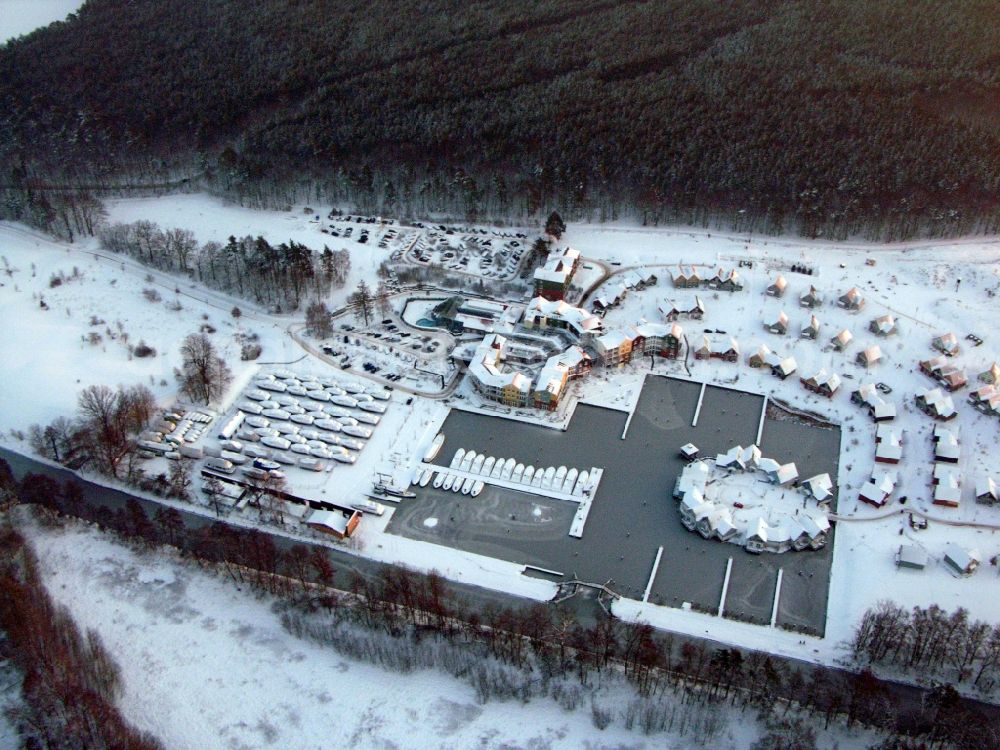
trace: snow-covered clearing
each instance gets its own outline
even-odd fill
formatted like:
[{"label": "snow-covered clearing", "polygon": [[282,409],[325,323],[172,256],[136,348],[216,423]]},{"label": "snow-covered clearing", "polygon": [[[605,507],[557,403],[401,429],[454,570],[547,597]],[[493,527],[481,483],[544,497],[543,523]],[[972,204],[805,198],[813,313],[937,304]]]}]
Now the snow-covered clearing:
[{"label": "snow-covered clearing", "polygon": [[83,4],[83,0],[0,0],[0,46],[11,39],[31,32],[52,22],[64,20],[68,14],[73,13]]},{"label": "snow-covered clearing", "polygon": [[[284,631],[268,600],[241,593],[229,582],[184,563],[168,552],[137,552],[88,527],[72,523],[60,530],[27,526],[40,558],[42,576],[55,601],[66,606],[80,626],[97,630],[122,669],[123,694],[118,702],[127,720],[161,737],[168,748],[256,747],[449,748],[674,748],[678,750],[697,747],[689,740],[663,735],[645,737],[614,725],[599,733],[591,724],[589,705],[568,713],[546,698],[527,703],[499,702],[477,705],[473,688],[436,671],[398,674],[343,658],[334,651],[296,638]],[[757,732],[755,721],[734,714],[712,746],[721,750],[747,747]],[[824,737],[823,748],[838,740],[841,750],[865,747],[863,735]]]},{"label": "snow-covered clearing", "polygon": [[[0,343],[4,386],[0,401],[3,428],[22,428],[75,412],[77,393],[90,384],[147,384],[163,402],[172,401],[177,391],[172,369],[180,364],[179,347],[183,338],[208,323],[218,330],[212,338],[238,379],[255,364],[240,362],[240,347],[232,337],[237,331],[254,332],[261,336],[265,359],[272,361],[296,359],[304,354],[274,321],[253,320],[252,307],[241,301],[200,288],[192,291],[188,283],[128,261],[93,255],[96,243],[92,240],[70,245],[52,240],[19,226],[0,222],[0,319],[10,322]],[[156,356],[142,359],[129,356],[128,345],[142,341],[156,349]],[[229,313],[235,304],[247,312],[237,323]],[[160,301],[148,301],[143,290],[156,290]],[[100,337],[100,341],[88,342],[92,333]]]}]

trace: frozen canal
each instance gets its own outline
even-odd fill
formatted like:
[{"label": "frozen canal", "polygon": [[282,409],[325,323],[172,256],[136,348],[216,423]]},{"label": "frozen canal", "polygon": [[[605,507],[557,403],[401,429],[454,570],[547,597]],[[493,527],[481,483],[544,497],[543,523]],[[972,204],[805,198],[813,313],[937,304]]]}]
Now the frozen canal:
[{"label": "frozen canal", "polygon": [[[576,504],[488,486],[478,498],[428,488],[416,489],[417,499],[403,501],[389,524],[390,532],[560,572],[589,582],[606,583],[623,595],[641,600],[659,547],[665,548],[650,594],[651,602],[718,612],[727,562],[734,559],[725,607],[726,615],[761,623],[770,623],[777,572],[784,569],[777,623],[823,633],[833,540],[823,551],[754,556],[735,545],[705,540],[683,528],[671,490],[683,464],[677,448],[690,440],[701,448],[702,455],[713,455],[739,443],[747,446],[756,436],[764,397],[708,386],[696,427],[691,427],[700,389],[698,384],[655,376],[648,377],[624,441],[621,437],[627,414],[590,406],[578,406],[568,430],[561,432],[494,417],[453,410],[442,427],[447,439],[435,462],[445,467],[459,447],[538,466],[601,467],[606,470],[592,506],[582,540],[567,536]],[[797,463],[801,478],[825,471],[836,477],[841,430],[814,426],[793,420],[765,419],[761,448],[765,455]]]}]

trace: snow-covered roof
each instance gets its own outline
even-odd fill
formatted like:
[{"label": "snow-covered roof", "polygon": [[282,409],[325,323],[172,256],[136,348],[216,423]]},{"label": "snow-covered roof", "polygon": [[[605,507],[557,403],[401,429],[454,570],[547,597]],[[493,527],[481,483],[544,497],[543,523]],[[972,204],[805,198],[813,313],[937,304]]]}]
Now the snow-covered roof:
[{"label": "snow-covered roof", "polygon": [[797,365],[796,360],[792,357],[786,357],[772,367],[783,375],[787,376],[793,373],[797,370]]},{"label": "snow-covered roof", "polygon": [[828,517],[822,514],[804,513],[800,513],[796,518],[803,529],[810,539],[814,539],[830,530],[831,526]]},{"label": "snow-covered roof", "polygon": [[825,368],[819,370],[814,374],[802,380],[805,385],[815,388],[824,388],[831,393],[835,393],[839,388],[841,384],[841,379],[837,373],[829,373]]},{"label": "snow-covered roof", "polygon": [[807,490],[817,502],[821,502],[832,496],[833,483],[828,473],[823,473],[807,478],[801,482],[801,486]]},{"label": "snow-covered roof", "polygon": [[901,545],[897,556],[898,564],[916,568],[925,568],[929,559],[927,552],[922,548],[916,545],[912,544],[910,545]]},{"label": "snow-covered roof", "polygon": [[883,423],[877,426],[876,431],[876,441],[879,442],[885,441],[898,443],[902,443],[902,437],[899,431],[893,424]]},{"label": "snow-covered roof", "polygon": [[894,317],[890,314],[885,314],[872,320],[870,326],[870,330],[878,335],[888,335],[896,332],[896,323]]},{"label": "snow-covered roof", "polygon": [[869,366],[879,361],[882,357],[882,353],[880,347],[877,345],[873,345],[859,353],[857,358],[860,363],[866,366]]},{"label": "snow-covered roof", "polygon": [[1000,499],[1000,493],[996,482],[990,475],[982,475],[977,479],[975,492],[978,499],[985,496],[990,497],[995,501]]},{"label": "snow-covered roof", "polygon": [[642,321],[632,328],[640,336],[647,338],[664,338],[671,335],[679,339],[683,337],[683,329],[679,324],[675,323],[667,325]]},{"label": "snow-covered roof", "polygon": [[731,351],[738,355],[740,351],[738,343],[733,337],[721,337],[717,338],[708,334],[703,334],[701,343],[697,350],[713,354],[725,354]]},{"label": "snow-covered roof", "polygon": [[948,366],[948,361],[944,356],[938,355],[926,360],[922,360],[918,362],[919,367],[924,371],[935,375],[946,367]]},{"label": "snow-covered roof", "polygon": [[634,336],[632,332],[624,328],[617,328],[605,332],[594,340],[594,344],[599,352],[613,350],[618,348],[623,344],[633,340]]},{"label": "snow-covered roof", "polygon": [[311,526],[315,526],[336,532],[342,535],[346,533],[350,517],[339,511],[321,510],[313,510],[311,514],[306,518],[306,523]]},{"label": "snow-covered roof", "polygon": [[722,454],[718,454],[716,458],[716,466],[720,468],[732,468],[745,469],[746,467],[743,457],[743,447],[740,445],[735,445],[726,452]]},{"label": "snow-covered roof", "polygon": [[839,302],[843,307],[854,308],[860,307],[864,300],[863,296],[857,287],[853,287],[839,298]]},{"label": "snow-covered roof", "polygon": [[979,551],[975,549],[966,549],[956,544],[949,544],[945,552],[944,559],[960,571],[964,571],[971,572],[979,563],[981,559],[981,555]]},{"label": "snow-covered roof", "polygon": [[789,319],[787,315],[784,311],[780,311],[775,319],[767,323],[767,328],[779,328],[785,330],[787,330]]},{"label": "snow-covered roof", "polygon": [[568,247],[556,253],[551,253],[544,266],[535,270],[534,279],[564,284],[568,282],[573,272],[574,265],[581,255],[578,250]]},{"label": "snow-covered roof", "polygon": [[745,466],[757,467],[760,461],[762,456],[760,448],[755,444],[744,447],[740,456]]},{"label": "snow-covered roof", "polygon": [[930,412],[935,415],[941,417],[949,417],[955,414],[956,412],[953,400],[950,395],[945,395],[940,388],[934,388],[932,389],[919,389],[916,395],[918,401],[923,403]]},{"label": "snow-covered roof", "polygon": [[959,348],[958,340],[956,336],[953,332],[948,332],[937,336],[932,339],[932,347],[948,354],[954,354],[958,352]]},{"label": "snow-covered roof", "polygon": [[1000,363],[994,362],[985,370],[978,377],[980,381],[996,384],[1000,384]]},{"label": "snow-covered roof", "polygon": [[794,481],[798,478],[798,471],[795,463],[790,462],[780,466],[775,476],[775,481],[779,484],[788,484]]},{"label": "snow-covered roof", "polygon": [[848,345],[853,339],[853,335],[846,327],[836,334],[831,340],[834,343],[838,345],[842,348]]},{"label": "snow-covered roof", "polygon": [[946,430],[937,436],[934,453],[936,459],[957,461],[961,452],[958,436]]},{"label": "snow-covered roof", "polygon": [[504,371],[502,364],[505,357],[505,351],[507,344],[507,339],[499,334],[487,334],[477,347],[469,365],[469,373],[484,386],[500,388],[511,386],[524,393],[530,391],[531,382],[529,378],[519,371]]},{"label": "snow-covered roof", "polygon": [[810,305],[808,306],[813,306],[821,302],[822,296],[815,286],[810,285],[809,289],[803,292],[800,296],[800,303]]},{"label": "snow-covered roof", "polygon": [[524,312],[524,319],[527,324],[534,325],[542,318],[559,320],[565,323],[579,335],[600,330],[603,324],[599,317],[581,308],[573,306],[563,300],[548,301],[542,297],[536,297],[530,301]]},{"label": "snow-covered roof", "polygon": [[902,443],[898,435],[894,432],[890,432],[887,437],[878,442],[876,446],[875,455],[876,460],[891,461],[899,461],[902,456]]}]

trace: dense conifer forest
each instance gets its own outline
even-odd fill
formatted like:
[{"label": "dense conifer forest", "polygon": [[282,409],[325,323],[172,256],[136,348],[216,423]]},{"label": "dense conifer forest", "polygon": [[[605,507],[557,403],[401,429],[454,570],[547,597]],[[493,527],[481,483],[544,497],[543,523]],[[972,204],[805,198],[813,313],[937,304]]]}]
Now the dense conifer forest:
[{"label": "dense conifer forest", "polygon": [[935,1],[907,0],[801,2],[542,0],[535,1],[375,0],[88,0],[74,17],[0,47],[0,159],[4,212],[60,210],[55,192],[41,200],[42,189],[79,189],[85,198],[109,187],[198,185],[254,203],[275,205],[294,200],[351,201],[361,210],[407,216],[440,210],[471,218],[523,218],[556,207],[569,218],[694,222],[748,231],[798,231],[810,236],[894,238],[1000,230],[1000,25],[994,0]]}]

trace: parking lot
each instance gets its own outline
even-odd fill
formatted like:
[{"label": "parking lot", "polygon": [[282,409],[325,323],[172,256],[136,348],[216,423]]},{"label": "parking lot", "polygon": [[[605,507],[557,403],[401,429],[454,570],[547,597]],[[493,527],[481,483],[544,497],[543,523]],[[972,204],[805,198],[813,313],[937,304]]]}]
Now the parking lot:
[{"label": "parking lot", "polygon": [[[562,432],[493,417],[453,410],[442,427],[447,439],[435,462],[445,467],[459,447],[532,464],[603,467],[606,471],[593,503],[582,540],[567,536],[575,505],[491,488],[475,499],[428,488],[417,489],[418,498],[401,503],[389,525],[388,531],[543,568],[597,583],[611,582],[612,587],[625,596],[642,599],[660,545],[664,553],[649,597],[651,602],[718,612],[728,559],[734,559],[725,607],[727,615],[759,623],[770,622],[778,569],[784,570],[776,623],[812,632],[823,633],[834,536],[824,550],[776,555],[751,555],[738,546],[705,540],[683,528],[671,490],[683,464],[676,449],[690,441],[701,447],[702,455],[713,455],[739,443],[746,445],[755,441],[763,400],[762,396],[713,387],[707,387],[697,427],[691,427],[700,385],[661,377],[648,377],[624,441],[620,438],[628,415],[592,406],[578,406],[568,430]],[[836,477],[840,442],[840,428],[821,427],[784,417],[765,421],[761,446],[765,455],[796,462],[802,477],[825,471]]]},{"label": "parking lot", "polygon": [[396,240],[397,248],[392,255],[393,262],[429,267],[436,267],[489,279],[506,280],[517,276],[528,248],[525,234],[466,227],[462,228],[443,225],[425,225],[417,223],[413,229],[402,230]]}]

